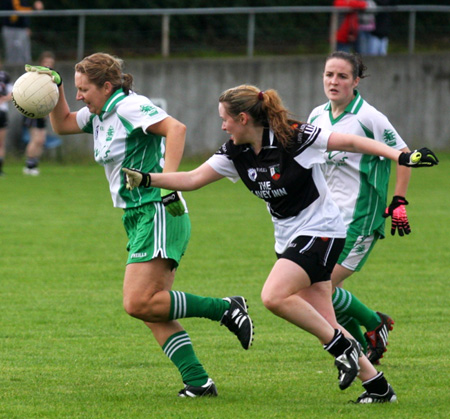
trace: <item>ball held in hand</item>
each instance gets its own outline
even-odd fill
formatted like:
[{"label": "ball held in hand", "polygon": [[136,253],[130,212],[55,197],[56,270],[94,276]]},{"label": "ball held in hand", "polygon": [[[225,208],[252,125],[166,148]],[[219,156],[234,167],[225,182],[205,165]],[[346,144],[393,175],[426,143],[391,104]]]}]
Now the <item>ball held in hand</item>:
[{"label": "ball held in hand", "polygon": [[31,72],[27,72],[16,80],[13,86],[12,93],[12,97],[14,105],[19,112],[26,117],[35,119],[45,117],[53,110],[57,103],[59,98],[59,92],[57,84],[53,80],[52,76],[47,73]]}]

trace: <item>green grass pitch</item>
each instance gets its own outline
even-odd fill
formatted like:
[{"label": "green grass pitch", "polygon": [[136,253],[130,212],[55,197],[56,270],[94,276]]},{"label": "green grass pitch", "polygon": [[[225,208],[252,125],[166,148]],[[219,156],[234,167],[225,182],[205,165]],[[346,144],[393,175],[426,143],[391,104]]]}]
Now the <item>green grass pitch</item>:
[{"label": "green grass pitch", "polygon": [[[332,359],[312,336],[269,313],[260,302],[260,291],[274,261],[272,224],[263,202],[249,194],[242,185],[223,180],[201,190],[184,194],[191,212],[192,238],[177,275],[174,289],[202,295],[221,297],[239,294],[246,296],[255,326],[255,341],[250,351],[243,351],[235,336],[219,324],[206,319],[185,319],[182,323],[190,335],[199,358],[218,386],[219,398],[186,400],[175,397],[182,386],[178,372],[164,355],[144,325],[126,315],[122,307],[122,283],[126,253],[126,238],[121,222],[121,210],[113,208],[102,168],[94,165],[64,166],[43,162],[40,177],[24,177],[19,163],[6,165],[7,176],[0,179],[0,291],[1,311],[0,334],[0,418],[225,418],[447,418],[450,411],[448,322],[450,317],[449,290],[450,153],[439,153],[439,167],[414,170],[407,198],[410,204],[407,208],[412,234],[406,237],[390,236],[378,243],[365,268],[348,281],[347,287],[369,306],[393,316],[395,323],[387,352],[380,366],[398,394],[399,402],[386,405],[355,405],[347,403],[363,392],[359,381],[343,392],[338,389],[337,373]],[[199,162],[185,162],[183,169],[194,168]]]}]

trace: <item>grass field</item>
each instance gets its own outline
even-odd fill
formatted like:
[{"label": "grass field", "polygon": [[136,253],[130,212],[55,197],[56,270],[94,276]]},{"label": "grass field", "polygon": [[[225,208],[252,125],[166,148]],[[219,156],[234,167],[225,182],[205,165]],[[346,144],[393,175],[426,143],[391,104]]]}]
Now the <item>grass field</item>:
[{"label": "grass field", "polygon": [[[113,208],[102,168],[93,165],[63,166],[43,163],[41,177],[23,177],[19,163],[6,165],[7,176],[0,179],[0,298],[1,304],[0,349],[0,418],[328,418],[447,418],[450,414],[449,288],[450,154],[439,153],[441,164],[435,168],[414,170],[408,197],[408,213],[413,232],[408,238],[390,237],[378,244],[364,270],[348,281],[347,287],[363,301],[378,310],[389,313],[395,320],[388,351],[380,366],[398,394],[399,403],[384,405],[355,405],[347,403],[363,392],[359,381],[343,393],[338,387],[337,372],[330,357],[312,336],[272,315],[262,305],[259,295],[264,281],[274,261],[272,226],[263,202],[251,196],[242,186],[223,180],[202,190],[184,194],[190,207],[193,228],[191,242],[177,275],[174,289],[202,295],[221,297],[239,294],[247,297],[256,329],[254,346],[245,352],[235,337],[217,323],[204,319],[187,319],[182,321],[191,337],[200,360],[217,384],[220,397],[213,399],[178,399],[176,395],[182,384],[178,373],[156,344],[144,325],[126,315],[121,306],[126,237],[121,223],[121,210]],[[194,163],[185,163],[184,168],[194,167]]]}]

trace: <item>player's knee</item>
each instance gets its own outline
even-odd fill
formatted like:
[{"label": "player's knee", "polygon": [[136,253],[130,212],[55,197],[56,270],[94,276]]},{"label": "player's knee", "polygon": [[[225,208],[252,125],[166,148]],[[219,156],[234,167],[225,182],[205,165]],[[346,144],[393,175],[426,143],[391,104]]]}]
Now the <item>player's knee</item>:
[{"label": "player's knee", "polygon": [[272,292],[263,290],[261,294],[261,299],[265,307],[272,312],[277,312],[279,308],[282,303],[282,299],[274,293]]},{"label": "player's knee", "polygon": [[127,314],[135,318],[146,321],[155,321],[153,318],[154,316],[151,309],[151,305],[148,300],[139,295],[124,297],[123,301],[123,305],[125,310]]}]

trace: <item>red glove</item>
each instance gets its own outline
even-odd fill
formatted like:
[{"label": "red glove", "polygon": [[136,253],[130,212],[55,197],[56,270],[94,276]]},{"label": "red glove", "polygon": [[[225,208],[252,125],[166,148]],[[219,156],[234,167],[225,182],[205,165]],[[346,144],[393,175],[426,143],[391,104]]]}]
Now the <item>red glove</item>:
[{"label": "red glove", "polygon": [[406,210],[405,206],[408,205],[408,201],[404,197],[398,196],[394,196],[392,201],[390,205],[386,209],[383,215],[384,219],[390,216],[392,217],[391,235],[395,235],[395,231],[398,230],[398,234],[401,236],[410,234],[411,230],[407,216]]}]

